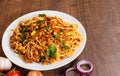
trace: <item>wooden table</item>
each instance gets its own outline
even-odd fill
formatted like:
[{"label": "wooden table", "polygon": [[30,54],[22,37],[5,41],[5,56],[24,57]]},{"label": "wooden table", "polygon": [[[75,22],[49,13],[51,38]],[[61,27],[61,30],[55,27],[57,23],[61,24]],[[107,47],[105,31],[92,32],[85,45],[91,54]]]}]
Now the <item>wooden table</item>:
[{"label": "wooden table", "polygon": [[[41,10],[54,10],[64,12],[69,14],[73,16],[79,20],[82,23],[86,30],[87,34],[87,42],[84,50],[79,57],[72,62],[60,68],[53,70],[46,71],[42,71],[42,72],[44,75],[45,76],[63,76],[67,68],[74,67],[77,62],[82,59],[85,59],[90,61],[94,64],[94,68],[93,72],[91,76],[120,76],[120,0],[0,0],[0,56],[1,56],[5,57],[5,53],[4,55],[1,44],[2,38],[2,36],[5,30],[9,25],[9,24],[17,18],[21,16],[30,12]],[[26,76],[26,74],[30,71],[22,68],[13,64],[13,67],[11,68],[15,67],[21,72],[22,76]],[[74,76],[79,76],[78,74],[74,74]]]}]

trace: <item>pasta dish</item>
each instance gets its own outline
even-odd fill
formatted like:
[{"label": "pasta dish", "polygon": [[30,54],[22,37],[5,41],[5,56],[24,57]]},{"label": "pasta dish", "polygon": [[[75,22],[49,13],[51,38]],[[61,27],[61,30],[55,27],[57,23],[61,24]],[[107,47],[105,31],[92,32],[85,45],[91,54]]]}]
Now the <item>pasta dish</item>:
[{"label": "pasta dish", "polygon": [[55,16],[56,17],[50,16],[45,15],[47,14],[40,14],[30,19],[22,21],[20,21],[16,28],[12,30],[13,32],[13,33],[10,38],[10,47],[15,51],[13,52],[17,53],[21,60],[22,59],[24,62],[29,63],[35,62],[40,63],[42,63],[43,65],[52,64],[50,63],[55,63],[57,61],[62,60],[67,57],[72,56],[77,48],[79,47],[81,42],[82,42],[82,37],[80,33],[79,34],[78,29],[77,31],[78,25],[74,24],[72,24],[65,22],[59,17]]}]

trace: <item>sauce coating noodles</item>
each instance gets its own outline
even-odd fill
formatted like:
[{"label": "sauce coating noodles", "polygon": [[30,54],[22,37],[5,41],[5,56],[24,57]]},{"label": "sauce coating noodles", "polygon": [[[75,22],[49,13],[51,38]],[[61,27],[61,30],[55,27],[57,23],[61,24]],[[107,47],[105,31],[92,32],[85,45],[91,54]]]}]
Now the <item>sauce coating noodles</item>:
[{"label": "sauce coating noodles", "polygon": [[72,56],[77,48],[79,47],[82,40],[82,38],[81,34],[77,31],[78,25],[74,24],[72,24],[65,22],[60,18],[56,16],[55,17],[51,16],[47,16],[46,14],[39,14],[39,15],[27,20],[23,21],[21,21],[18,25],[13,31],[13,33],[11,37],[10,38],[10,46],[13,50],[14,48],[14,52],[17,53],[20,58],[21,59],[27,63],[38,62],[36,63],[41,63],[45,65],[49,64],[50,63],[55,63],[55,61],[63,60],[66,57]]}]

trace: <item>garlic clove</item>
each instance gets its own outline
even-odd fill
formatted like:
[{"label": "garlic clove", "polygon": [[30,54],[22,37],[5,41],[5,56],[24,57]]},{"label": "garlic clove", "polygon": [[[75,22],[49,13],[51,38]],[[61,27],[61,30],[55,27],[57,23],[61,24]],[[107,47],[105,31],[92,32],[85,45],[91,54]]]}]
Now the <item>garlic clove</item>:
[{"label": "garlic clove", "polygon": [[8,70],[12,67],[12,63],[9,61],[9,59],[2,57],[0,57],[0,71],[7,70]]},{"label": "garlic clove", "polygon": [[0,57],[0,71],[4,70],[4,58]]},{"label": "garlic clove", "polygon": [[5,63],[4,70],[9,70],[10,69],[12,65],[10,61],[7,59],[6,58]]}]

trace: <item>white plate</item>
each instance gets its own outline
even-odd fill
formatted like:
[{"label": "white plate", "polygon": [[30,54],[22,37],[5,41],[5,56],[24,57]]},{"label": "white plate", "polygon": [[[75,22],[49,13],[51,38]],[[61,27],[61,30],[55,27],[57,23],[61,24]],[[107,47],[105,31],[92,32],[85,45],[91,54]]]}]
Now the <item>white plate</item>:
[{"label": "white plate", "polygon": [[[48,10],[43,10],[45,11],[37,11],[26,14],[18,18],[10,24],[6,30],[5,31],[3,35],[2,42],[2,47],[5,54],[9,59],[10,61],[19,66],[27,69],[36,70],[49,70],[53,69],[58,68],[65,65],[69,63],[75,59],[80,55],[84,48],[86,43],[86,33],[84,28],[80,22],[78,20],[71,16],[67,14],[61,12]],[[56,62],[53,64],[49,64],[45,66],[41,65],[43,64],[36,63],[33,63],[29,64],[31,63],[26,63],[19,58],[17,54],[13,52],[14,51],[10,48],[9,41],[10,37],[12,34],[11,28],[12,29],[16,28],[18,24],[20,21],[29,19],[39,14],[43,14],[43,13],[47,15],[53,16],[57,16],[62,18],[64,22],[65,21],[70,23],[74,23],[79,25],[78,27],[78,31],[82,34],[83,38],[83,40],[79,48],[75,51],[74,55],[61,61]]]}]

